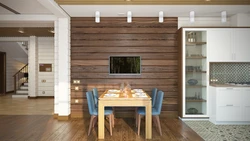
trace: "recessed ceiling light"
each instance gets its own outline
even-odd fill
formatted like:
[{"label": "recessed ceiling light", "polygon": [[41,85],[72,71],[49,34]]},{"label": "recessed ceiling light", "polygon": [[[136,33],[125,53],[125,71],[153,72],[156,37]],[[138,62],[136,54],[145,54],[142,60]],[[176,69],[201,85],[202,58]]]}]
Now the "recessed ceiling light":
[{"label": "recessed ceiling light", "polygon": [[212,1],[210,0],[204,0],[207,2]]}]

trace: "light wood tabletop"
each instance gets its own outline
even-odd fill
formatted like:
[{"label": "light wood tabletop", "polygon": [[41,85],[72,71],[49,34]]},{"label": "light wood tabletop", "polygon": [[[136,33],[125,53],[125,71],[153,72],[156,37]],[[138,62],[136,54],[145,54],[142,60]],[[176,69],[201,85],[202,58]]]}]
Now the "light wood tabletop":
[{"label": "light wood tabletop", "polygon": [[[145,131],[146,139],[151,139],[152,137],[152,114],[151,116],[152,111],[152,107],[151,98],[147,93],[142,90],[141,89],[137,89],[125,92],[121,92],[120,90],[116,90],[112,89],[114,90],[107,90],[99,97],[98,108],[98,138],[100,139],[104,139],[104,107],[108,106],[109,107],[145,107],[146,111],[145,119],[146,117],[145,124]],[[137,90],[141,90],[140,92],[137,92]]]}]

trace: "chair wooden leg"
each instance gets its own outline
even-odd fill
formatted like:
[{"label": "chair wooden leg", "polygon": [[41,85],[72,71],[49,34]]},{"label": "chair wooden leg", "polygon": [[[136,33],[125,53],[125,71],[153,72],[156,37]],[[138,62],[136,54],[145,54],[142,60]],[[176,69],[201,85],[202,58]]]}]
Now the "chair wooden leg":
[{"label": "chair wooden leg", "polygon": [[114,112],[112,115],[112,126],[114,129],[114,123],[115,125],[114,118]]},{"label": "chair wooden leg", "polygon": [[138,123],[137,127],[138,125],[138,135],[140,135],[140,129],[141,119],[141,115],[139,113],[137,117]]},{"label": "chair wooden leg", "polygon": [[112,117],[113,119],[113,114],[110,114],[109,117],[110,130],[110,134],[112,137],[112,124],[113,126],[112,119],[113,121]]},{"label": "chair wooden leg", "polygon": [[88,137],[90,135],[90,131],[91,131],[93,125],[93,121],[96,116],[91,116],[89,127],[88,132]]},{"label": "chair wooden leg", "polygon": [[138,110],[136,106],[135,111],[135,118],[136,126],[137,128],[138,121],[138,117],[137,110]]},{"label": "chair wooden leg", "polygon": [[161,136],[162,136],[162,132],[160,122],[159,116],[155,116],[157,123],[158,128]]},{"label": "chair wooden leg", "polygon": [[93,120],[93,128],[94,128],[98,118],[97,117],[96,115],[95,118]]}]

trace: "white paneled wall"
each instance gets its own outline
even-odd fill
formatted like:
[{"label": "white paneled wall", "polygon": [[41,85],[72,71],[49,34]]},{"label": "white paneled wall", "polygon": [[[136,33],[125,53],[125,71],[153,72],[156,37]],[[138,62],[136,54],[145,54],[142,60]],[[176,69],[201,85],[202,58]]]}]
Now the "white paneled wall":
[{"label": "white paneled wall", "polygon": [[38,95],[39,96],[54,96],[54,38],[50,37],[39,37],[38,40],[38,65],[39,67],[39,64],[52,64],[52,71],[50,72],[40,72],[38,67]]}]

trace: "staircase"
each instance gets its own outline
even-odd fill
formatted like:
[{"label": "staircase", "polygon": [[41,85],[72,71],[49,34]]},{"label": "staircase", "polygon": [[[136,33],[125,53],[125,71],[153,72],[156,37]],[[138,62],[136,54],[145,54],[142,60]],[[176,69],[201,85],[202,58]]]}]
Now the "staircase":
[{"label": "staircase", "polygon": [[12,98],[28,98],[28,83],[23,83],[23,86],[22,84],[18,90],[16,90],[16,93],[12,95]]},{"label": "staircase", "polygon": [[27,64],[19,70],[13,77],[14,77],[14,95],[13,93],[12,98],[28,98],[28,64]]}]

